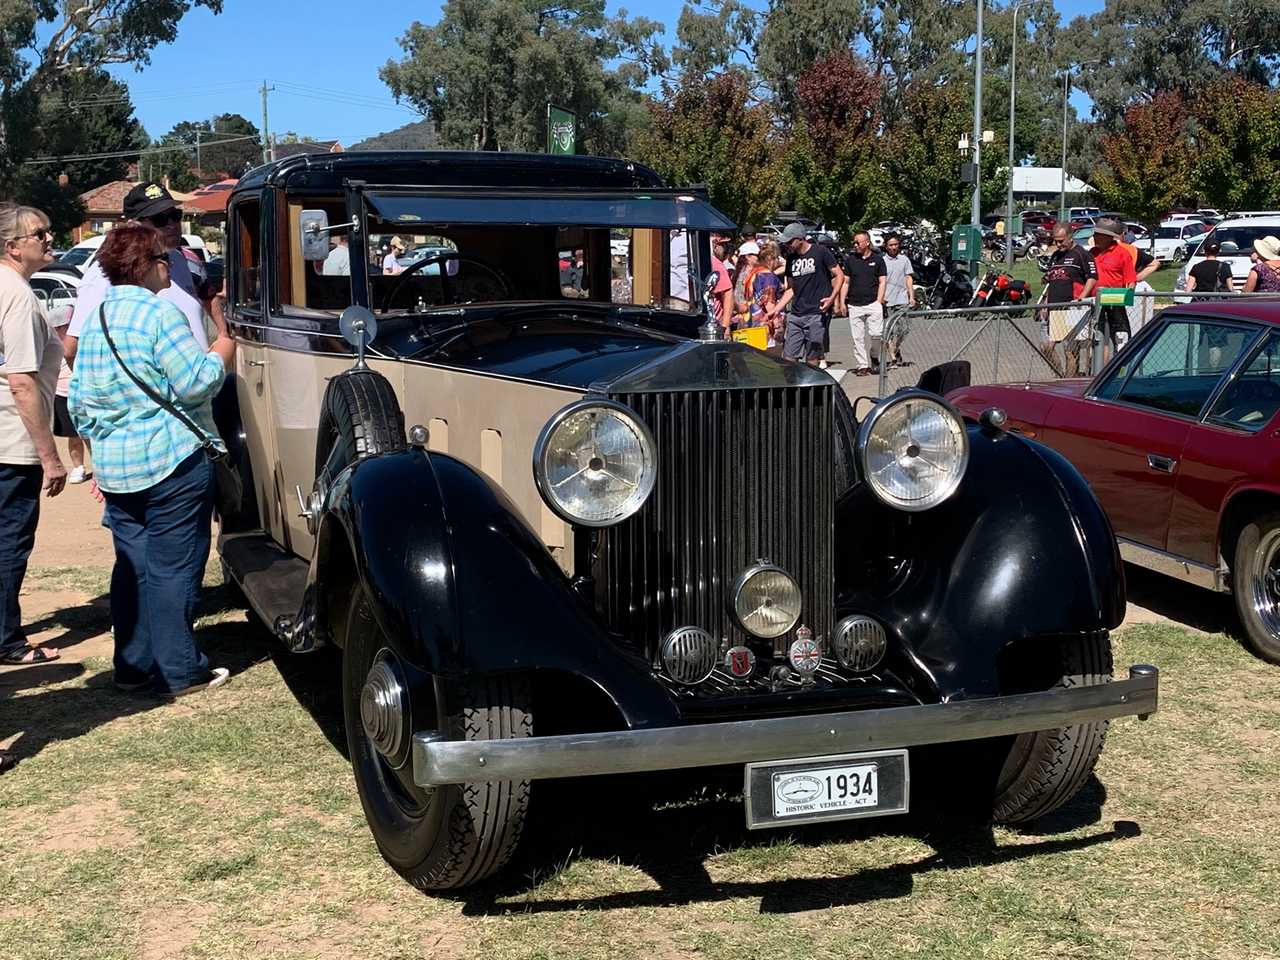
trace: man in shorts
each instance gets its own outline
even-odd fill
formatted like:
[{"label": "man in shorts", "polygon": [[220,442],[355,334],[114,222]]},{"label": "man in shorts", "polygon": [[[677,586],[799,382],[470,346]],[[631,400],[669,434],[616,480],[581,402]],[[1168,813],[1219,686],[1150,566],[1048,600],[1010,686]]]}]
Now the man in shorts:
[{"label": "man in shorts", "polygon": [[786,329],[783,354],[785,358],[825,367],[825,314],[829,314],[844,282],[844,273],[835,257],[825,246],[808,242],[804,226],[795,221],[786,227],[782,236],[782,246],[786,254],[786,289],[779,300],[766,311],[771,318],[789,307],[791,312]]}]

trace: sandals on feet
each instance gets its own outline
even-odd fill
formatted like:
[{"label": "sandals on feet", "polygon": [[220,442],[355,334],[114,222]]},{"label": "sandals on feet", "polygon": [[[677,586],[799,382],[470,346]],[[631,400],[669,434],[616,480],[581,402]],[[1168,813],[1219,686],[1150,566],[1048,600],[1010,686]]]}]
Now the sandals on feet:
[{"label": "sandals on feet", "polygon": [[55,661],[60,658],[60,653],[55,651],[52,655],[44,648],[28,646],[24,646],[0,656],[0,664],[9,665],[32,665]]}]

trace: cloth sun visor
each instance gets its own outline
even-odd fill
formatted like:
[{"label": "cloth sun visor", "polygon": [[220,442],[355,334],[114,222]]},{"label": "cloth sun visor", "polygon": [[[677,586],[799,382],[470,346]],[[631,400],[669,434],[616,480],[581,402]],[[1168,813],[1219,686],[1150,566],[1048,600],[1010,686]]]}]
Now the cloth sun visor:
[{"label": "cloth sun visor", "polygon": [[697,230],[735,231],[735,223],[703,199],[688,194],[666,193],[617,193],[486,195],[441,195],[369,192],[365,196],[368,207],[384,221],[409,226],[419,223],[432,225],[471,224],[657,228]]}]

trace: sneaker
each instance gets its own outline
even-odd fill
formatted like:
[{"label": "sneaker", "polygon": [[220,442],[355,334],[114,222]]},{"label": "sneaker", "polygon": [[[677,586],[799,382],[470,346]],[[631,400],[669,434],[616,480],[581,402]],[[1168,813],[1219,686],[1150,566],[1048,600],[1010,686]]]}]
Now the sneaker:
[{"label": "sneaker", "polygon": [[818,369],[824,370],[828,369],[828,364],[825,359],[821,359],[818,364]]},{"label": "sneaker", "polygon": [[153,680],[149,677],[142,680],[136,681],[124,681],[113,678],[113,686],[118,690],[125,693],[135,693],[151,687]]},{"label": "sneaker", "polygon": [[230,679],[230,672],[228,668],[216,667],[211,669],[211,677],[207,681],[174,691],[162,692],[161,695],[170,699],[175,699],[186,695],[216,688],[226,684]]},{"label": "sneaker", "polygon": [[87,476],[83,466],[78,466],[69,472],[66,482],[70,484],[78,484],[83,483],[87,480]]}]

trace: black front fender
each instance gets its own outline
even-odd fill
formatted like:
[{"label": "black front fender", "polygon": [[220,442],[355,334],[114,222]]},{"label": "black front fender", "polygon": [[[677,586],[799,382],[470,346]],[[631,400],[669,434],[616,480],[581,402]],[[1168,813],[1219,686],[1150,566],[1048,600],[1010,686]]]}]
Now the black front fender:
[{"label": "black front fender", "polygon": [[837,591],[840,615],[863,611],[885,622],[917,676],[925,677],[933,695],[943,699],[1000,694],[1000,656],[1012,643],[1031,638],[1107,631],[1122,623],[1125,607],[1123,568],[1110,522],[1079,472],[1060,455],[1041,445],[1010,434],[990,433],[970,425],[970,461],[964,481],[954,497],[936,509],[909,515],[885,506],[862,484],[837,511]]},{"label": "black front fender", "polygon": [[426,672],[447,677],[549,669],[574,674],[592,683],[614,704],[630,726],[672,723],[678,718],[673,704],[644,661],[613,644],[543,545],[504,493],[483,474],[447,455],[412,449],[362,460],[338,477],[319,530],[313,570],[318,602],[341,594],[340,584],[325,582],[341,568],[335,547],[344,547],[389,644],[403,660]]}]

